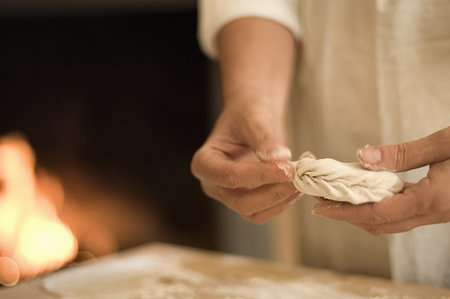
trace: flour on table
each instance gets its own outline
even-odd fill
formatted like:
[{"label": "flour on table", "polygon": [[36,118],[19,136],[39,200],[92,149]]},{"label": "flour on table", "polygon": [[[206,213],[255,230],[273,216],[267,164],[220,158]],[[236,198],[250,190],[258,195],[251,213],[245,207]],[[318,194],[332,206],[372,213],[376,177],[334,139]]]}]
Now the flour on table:
[{"label": "flour on table", "polygon": [[[48,276],[43,282],[43,288],[63,299],[154,299],[296,299],[300,298],[319,299],[327,298],[344,299],[362,299],[367,297],[348,293],[337,288],[330,281],[322,282],[306,278],[298,279],[272,280],[261,274],[246,275],[241,273],[235,273],[232,269],[237,264],[233,261],[223,260],[209,267],[218,267],[222,269],[214,275],[210,275],[198,269],[191,269],[178,260],[176,256],[140,255],[131,257],[120,257],[116,259],[106,260],[61,271]],[[238,263],[242,266],[242,260]]]},{"label": "flour on table", "polygon": [[399,192],[403,189],[403,182],[396,174],[386,171],[372,171],[364,169],[358,162],[352,163],[345,163],[330,159],[320,159],[304,158],[294,162],[295,170],[295,174],[292,181],[295,187],[300,191],[309,195],[323,197],[330,200],[345,202],[349,202],[353,204],[361,204],[371,202],[378,202]]}]

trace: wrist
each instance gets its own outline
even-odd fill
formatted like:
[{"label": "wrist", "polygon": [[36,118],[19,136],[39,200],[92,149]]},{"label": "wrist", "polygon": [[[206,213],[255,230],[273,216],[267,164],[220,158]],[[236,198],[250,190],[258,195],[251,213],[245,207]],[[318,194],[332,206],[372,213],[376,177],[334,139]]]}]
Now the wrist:
[{"label": "wrist", "polygon": [[245,114],[243,115],[253,116],[258,115],[267,117],[268,123],[281,123],[284,119],[287,101],[284,99],[275,98],[263,93],[258,93],[247,90],[245,91],[239,91],[231,92],[223,95],[223,104],[224,110],[236,111]]},{"label": "wrist", "polygon": [[236,124],[248,124],[243,127],[249,126],[255,134],[262,135],[266,134],[269,131],[271,136],[276,136],[277,139],[284,144],[286,137],[285,118],[282,110],[274,109],[271,101],[260,98],[259,97],[255,99],[248,97],[240,97],[238,98],[230,99],[224,106],[222,113],[222,117],[225,122]]}]

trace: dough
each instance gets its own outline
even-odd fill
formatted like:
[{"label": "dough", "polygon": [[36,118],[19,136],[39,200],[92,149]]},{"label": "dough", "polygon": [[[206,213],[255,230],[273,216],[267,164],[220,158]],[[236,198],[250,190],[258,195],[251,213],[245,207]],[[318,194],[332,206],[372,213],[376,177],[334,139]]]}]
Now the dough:
[{"label": "dough", "polygon": [[403,182],[396,174],[386,171],[375,171],[365,170],[358,162],[350,163],[345,163],[330,159],[322,159],[304,158],[293,163],[295,166],[295,174],[292,181],[295,187],[300,191],[309,195],[323,197],[330,200],[345,202],[349,202],[353,204],[361,204],[371,202],[378,202],[399,192],[403,189]]}]

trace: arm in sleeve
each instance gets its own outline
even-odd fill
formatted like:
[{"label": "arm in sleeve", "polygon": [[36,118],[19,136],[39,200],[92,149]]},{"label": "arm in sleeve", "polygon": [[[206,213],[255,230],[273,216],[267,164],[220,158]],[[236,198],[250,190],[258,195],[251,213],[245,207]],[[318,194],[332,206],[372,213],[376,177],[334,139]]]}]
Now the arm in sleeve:
[{"label": "arm in sleeve", "polygon": [[223,26],[239,18],[252,17],[258,17],[268,19],[278,23],[288,28],[292,33],[294,37],[298,39],[301,33],[298,16],[298,0],[199,0],[199,25],[198,36],[201,48],[209,58],[215,58],[217,55],[217,49],[216,40],[218,33]]}]

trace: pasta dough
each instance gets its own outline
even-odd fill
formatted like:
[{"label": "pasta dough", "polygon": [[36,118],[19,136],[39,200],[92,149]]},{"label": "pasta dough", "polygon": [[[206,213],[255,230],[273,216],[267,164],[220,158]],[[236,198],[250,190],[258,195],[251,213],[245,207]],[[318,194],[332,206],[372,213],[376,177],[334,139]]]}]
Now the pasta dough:
[{"label": "pasta dough", "polygon": [[403,189],[403,182],[396,174],[386,171],[375,171],[365,170],[358,162],[352,163],[344,163],[329,158],[323,159],[304,158],[294,162],[295,168],[295,174],[292,181],[295,187],[300,191],[309,195],[323,197],[330,200],[345,202],[349,202],[353,204],[361,204],[371,202],[378,202],[399,192]]}]

